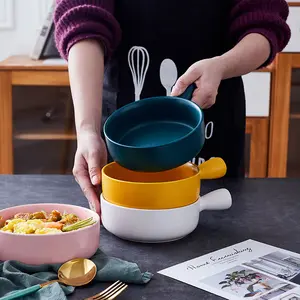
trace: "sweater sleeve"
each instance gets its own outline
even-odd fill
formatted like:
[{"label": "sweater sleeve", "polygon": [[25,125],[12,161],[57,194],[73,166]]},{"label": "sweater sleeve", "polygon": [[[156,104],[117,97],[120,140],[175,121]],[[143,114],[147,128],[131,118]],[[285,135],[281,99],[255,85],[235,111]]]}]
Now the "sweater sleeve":
[{"label": "sweater sleeve", "polygon": [[284,0],[231,0],[232,4],[229,28],[231,41],[234,45],[236,44],[247,35],[251,33],[258,33],[264,36],[269,41],[271,48],[271,53],[268,59],[261,67],[269,65],[274,59],[277,53],[282,51],[289,42],[291,35],[290,29],[286,22],[289,12],[289,8],[287,2]]},{"label": "sweater sleeve", "polygon": [[114,7],[114,0],[56,0],[56,6],[54,14],[55,34],[55,40],[58,51],[63,58],[67,60],[70,48],[76,43],[85,39],[95,39],[99,41],[104,48],[105,54],[105,59],[109,58],[120,42],[121,36],[121,30],[118,23],[113,15]]}]

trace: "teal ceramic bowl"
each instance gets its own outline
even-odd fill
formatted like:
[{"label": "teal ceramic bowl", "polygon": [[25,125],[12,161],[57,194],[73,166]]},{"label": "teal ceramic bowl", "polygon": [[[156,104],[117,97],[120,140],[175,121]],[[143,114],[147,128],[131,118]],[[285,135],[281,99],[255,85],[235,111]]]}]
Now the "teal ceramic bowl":
[{"label": "teal ceramic bowl", "polygon": [[104,134],[108,150],[113,160],[125,168],[135,171],[150,172],[158,172],[172,169],[184,164],[189,161],[199,153],[203,146],[205,141],[204,130],[204,119],[202,110],[198,105],[189,100],[195,87],[191,85],[181,97],[168,97],[168,96],[148,98],[131,103],[117,110],[108,118],[104,125]]}]

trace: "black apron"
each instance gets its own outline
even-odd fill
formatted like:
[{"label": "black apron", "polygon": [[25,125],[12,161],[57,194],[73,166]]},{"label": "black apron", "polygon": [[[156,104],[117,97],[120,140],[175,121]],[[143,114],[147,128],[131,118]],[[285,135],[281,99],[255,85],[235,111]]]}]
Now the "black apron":
[{"label": "black apron", "polygon": [[[166,95],[166,90],[161,83],[160,74],[160,67],[163,60],[170,59],[175,63],[179,77],[194,63],[199,60],[220,55],[229,50],[228,37],[228,27],[230,7],[230,1],[218,0],[187,0],[183,1],[175,0],[116,0],[116,17],[122,29],[122,42],[116,53],[119,68],[117,105],[120,107],[132,101],[154,96]],[[245,107],[245,99],[242,79],[239,77],[222,81],[215,104],[212,108],[204,110],[204,118],[206,126],[206,141],[197,161],[201,163],[212,157],[223,157],[228,167],[227,176],[232,177],[244,176]]]}]

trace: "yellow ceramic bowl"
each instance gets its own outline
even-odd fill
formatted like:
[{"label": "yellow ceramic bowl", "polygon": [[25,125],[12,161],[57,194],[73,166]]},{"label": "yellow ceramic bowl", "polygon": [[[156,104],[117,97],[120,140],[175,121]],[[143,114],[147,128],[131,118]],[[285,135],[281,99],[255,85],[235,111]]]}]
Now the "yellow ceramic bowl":
[{"label": "yellow ceramic bowl", "polygon": [[219,178],[225,175],[227,170],[225,162],[220,158],[213,158],[198,166],[191,163],[187,163],[177,168],[171,170],[155,173],[151,173],[137,172],[126,169],[114,162],[107,165],[102,169],[102,189],[103,197],[111,203],[121,206],[140,209],[164,209],[181,207],[192,204],[198,199],[200,191],[200,185],[201,179],[210,179]]}]

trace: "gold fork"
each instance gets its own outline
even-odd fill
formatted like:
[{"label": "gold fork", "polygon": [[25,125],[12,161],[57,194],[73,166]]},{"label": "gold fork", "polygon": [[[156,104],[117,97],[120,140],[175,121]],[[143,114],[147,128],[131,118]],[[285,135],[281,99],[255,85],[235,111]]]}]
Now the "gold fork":
[{"label": "gold fork", "polygon": [[94,295],[94,296],[84,299],[85,300],[112,300],[114,299],[124,291],[124,290],[129,286],[119,281],[116,282],[108,287],[108,288],[98,294]]}]

